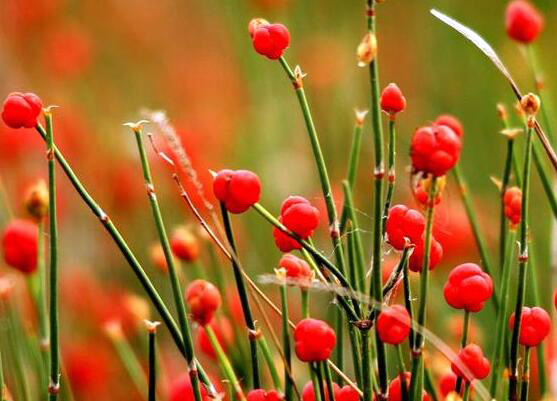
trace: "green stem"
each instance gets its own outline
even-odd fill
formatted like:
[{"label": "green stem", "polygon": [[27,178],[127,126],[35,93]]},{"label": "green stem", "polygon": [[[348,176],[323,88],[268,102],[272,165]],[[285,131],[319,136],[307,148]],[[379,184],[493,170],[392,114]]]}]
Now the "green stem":
[{"label": "green stem", "polygon": [[[168,329],[179,350],[184,356],[191,355],[193,351],[186,349],[179,329],[163,301],[149,278],[124,239],[110,218],[100,207],[87,191],[74,172],[60,151],[54,145],[55,156],[60,166],[78,194],[107,231],[134,272]],[[208,388],[210,394],[215,394],[215,389],[201,365],[197,361],[197,369],[199,369],[200,378]],[[45,141],[47,137],[47,133],[41,125],[37,125],[36,129]]]},{"label": "green stem", "polygon": [[533,158],[534,164],[538,173],[540,180],[548,201],[550,207],[554,217],[557,218],[557,198],[553,190],[551,179],[544,161],[543,161],[538,144],[533,144]]},{"label": "green stem", "polygon": [[[510,136],[507,140],[507,151],[505,164],[502,176],[502,180],[500,194],[500,219],[499,242],[499,249],[500,265],[502,269],[505,263],[506,247],[507,221],[504,210],[503,198],[506,191],[509,186],[510,179],[512,168],[512,162],[514,150],[514,138]],[[508,120],[504,118],[505,129],[509,129],[508,124]]]},{"label": "green stem", "polygon": [[[466,346],[468,338],[469,325],[470,317],[470,312],[467,310],[465,310],[464,313],[463,329],[462,333],[461,344],[461,349],[464,349]],[[461,390],[462,382],[462,377],[458,375],[456,382],[455,390],[457,394],[460,394]]]},{"label": "green stem", "polygon": [[518,284],[515,311],[515,322],[512,334],[511,344],[510,359],[509,396],[509,401],[516,401],[518,398],[517,390],[518,378],[518,342],[521,323],[522,311],[526,288],[526,275],[528,255],[528,218],[529,196],[530,177],[532,144],[532,128],[529,128],[527,134],[527,140],[525,152],[523,176],[524,180],[522,192],[522,205],[521,210],[520,233],[519,270]]},{"label": "green stem", "polygon": [[470,382],[466,382],[463,396],[462,400],[464,401],[468,401],[470,394]]},{"label": "green stem", "polygon": [[403,356],[401,347],[400,343],[395,346],[396,350],[398,367],[399,376],[401,385],[401,389],[402,401],[408,401],[409,399],[408,388],[405,375],[406,370]]},{"label": "green stem", "polygon": [[354,278],[352,280],[352,285],[358,292],[366,293],[365,270],[365,264],[363,248],[359,227],[359,223],[355,211],[352,195],[352,188],[348,180],[343,180],[343,187],[348,218],[350,225],[349,233],[353,240],[354,252],[353,264],[352,264],[351,268],[354,274]]},{"label": "green stem", "polygon": [[282,314],[282,329],[284,360],[285,367],[284,365],[284,395],[286,401],[291,401],[293,396],[293,384],[291,376],[292,372],[291,357],[291,349],[289,331],[289,314],[288,310],[287,287],[285,282],[280,287],[281,292]]},{"label": "green stem", "polygon": [[6,394],[4,381],[3,366],[2,354],[0,350],[0,401],[5,401],[5,394]]},{"label": "green stem", "polygon": [[[333,401],[331,398],[332,394],[330,392],[327,397],[325,392],[323,380],[323,376],[320,362],[313,362],[314,370],[316,375],[316,379],[318,383],[320,398],[321,396],[321,400],[332,401]],[[314,394],[315,392],[315,387],[314,389]]]},{"label": "green stem", "polygon": [[235,395],[239,400],[245,401],[245,397],[242,389],[237,378],[232,366],[220,344],[216,336],[214,331],[210,325],[206,325],[204,328],[212,347],[216,354],[221,368],[226,377],[231,383],[233,387],[236,394]]},{"label": "green stem", "polygon": [[[160,242],[164,253],[168,269],[175,306],[178,314],[178,320],[183,340],[188,344],[186,348],[192,350],[192,352],[188,359],[190,361],[196,360],[193,351],[193,346],[191,331],[187,315],[184,298],[178,277],[175,262],[162,216],[157,198],[148,160],[142,138],[142,130],[139,128],[133,128],[140,156],[143,175],[147,189],[148,197]],[[202,401],[202,396],[197,375],[191,373],[194,397],[196,401]],[[194,363],[190,362],[190,370]]]},{"label": "green stem", "polygon": [[302,317],[307,319],[310,315],[309,300],[309,292],[307,288],[301,288],[301,307]]},{"label": "green stem", "polygon": [[235,241],[229,214],[224,204],[221,201],[221,212],[227,238],[234,257],[231,258],[232,266],[237,288],[241,303],[245,321],[248,331],[248,336],[250,345],[251,359],[251,363],[253,378],[253,384],[254,388],[260,388],[261,384],[259,372],[259,364],[257,352],[257,331],[250,306],[246,289],[239,264]]},{"label": "green stem", "polygon": [[282,386],[281,380],[278,371],[277,367],[275,366],[276,360],[272,354],[270,349],[264,336],[260,336],[258,340],[259,347],[267,364],[274,386],[277,391],[281,390]]},{"label": "green stem", "polygon": [[48,164],[49,200],[49,225],[50,231],[49,235],[50,269],[50,332],[51,339],[50,344],[50,381],[48,389],[49,395],[49,399],[52,401],[56,400],[60,389],[59,348],[59,340],[58,327],[59,323],[58,310],[58,240],[57,217],[56,192],[56,181],[54,151],[54,136],[52,124],[52,116],[50,112],[45,112],[47,153]]},{"label": "green stem", "polygon": [[157,376],[156,367],[156,329],[151,329],[153,330],[149,330],[149,366],[148,397],[148,401],[156,401],[156,380]]},{"label": "green stem", "polygon": [[[415,343],[415,333],[413,316],[414,316],[413,308],[412,303],[412,296],[410,282],[410,274],[408,264],[408,257],[407,257],[403,267],[403,283],[404,291],[405,307],[407,311],[410,318],[410,322],[409,345],[410,349],[414,349]],[[406,246],[405,250],[408,248]]]},{"label": "green stem", "polygon": [[139,393],[144,398],[148,390],[148,384],[140,362],[139,361],[130,344],[121,331],[120,333],[110,334],[109,337],[112,341],[118,355]]},{"label": "green stem", "polygon": [[[458,186],[461,197],[470,223],[475,241],[479,251],[483,267],[486,273],[494,278],[491,260],[486,241],[480,229],[478,220],[468,188],[465,180],[459,165],[458,164],[453,168],[453,173]],[[495,293],[492,298],[496,312],[498,310],[499,306],[498,296]]]},{"label": "green stem", "polygon": [[371,380],[372,375],[371,372],[372,366],[372,362],[370,350],[370,337],[369,339],[370,330],[365,328],[360,330],[361,343],[362,367],[362,374],[363,396],[363,400],[367,400],[369,401],[373,399],[373,392]]},{"label": "green stem", "polygon": [[391,115],[389,122],[389,130],[388,153],[388,158],[387,191],[385,199],[385,203],[383,211],[383,221],[382,232],[385,232],[385,228],[389,210],[391,205],[395,187],[396,173],[395,159],[396,157],[396,127],[394,115]]},{"label": "green stem", "polygon": [[321,367],[325,374],[325,378],[326,380],[329,397],[329,401],[335,401],[335,394],[334,390],[332,377],[330,369],[328,363],[325,361],[321,362],[320,363]]},{"label": "green stem", "polygon": [[531,347],[525,347],[524,364],[522,376],[521,387],[521,394],[520,401],[527,401],[528,399],[529,384],[530,364],[530,355]]},{"label": "green stem", "polygon": [[[335,349],[335,363],[340,370],[344,370],[344,323],[343,312],[341,308],[335,308],[333,312],[335,316],[335,330],[336,334],[337,342]],[[337,384],[341,385],[343,381],[341,377],[337,374],[336,380]]]},{"label": "green stem", "polygon": [[45,259],[44,236],[43,230],[44,224],[42,221],[38,223],[38,243],[37,266],[37,275],[38,279],[37,294],[37,312],[39,319],[39,343],[41,351],[45,360],[48,361],[49,329],[46,294],[46,272]]}]

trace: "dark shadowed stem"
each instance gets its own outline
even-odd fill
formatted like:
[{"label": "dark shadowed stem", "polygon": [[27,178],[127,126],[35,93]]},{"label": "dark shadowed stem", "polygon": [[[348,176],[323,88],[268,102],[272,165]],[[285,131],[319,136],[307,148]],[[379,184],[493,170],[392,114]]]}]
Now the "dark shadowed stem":
[{"label": "dark shadowed stem", "polygon": [[[413,311],[412,300],[412,296],[410,282],[410,274],[408,264],[408,255],[403,267],[403,281],[404,293],[405,307],[409,315],[410,319],[410,324],[409,343],[410,349],[414,349],[415,339],[415,335],[413,319],[414,312]],[[409,247],[405,247],[405,251],[406,249]]]},{"label": "dark shadowed stem", "polygon": [[[507,222],[504,209],[503,197],[509,185],[512,169],[512,164],[514,149],[514,137],[509,136],[507,140],[507,150],[506,159],[503,171],[500,193],[500,217],[499,240],[499,252],[500,268],[502,269],[505,263],[506,249]],[[505,129],[509,130],[508,118],[503,118]]]},{"label": "dark shadowed stem", "polygon": [[[461,341],[461,349],[464,349],[466,347],[468,336],[469,327],[470,313],[468,310],[465,310],[464,313],[463,325]],[[459,375],[457,378],[455,388],[456,393],[459,394],[461,393],[462,379],[463,378]]]},{"label": "dark shadowed stem", "polygon": [[50,400],[56,400],[60,389],[59,348],[59,339],[58,328],[59,324],[58,309],[58,239],[57,216],[56,193],[56,180],[54,150],[54,137],[52,123],[52,115],[49,111],[44,113],[46,125],[46,136],[48,167],[49,195],[49,231],[50,273],[50,334],[51,338],[50,343],[50,382],[48,387],[49,397]]},{"label": "dark shadowed stem", "polygon": [[365,262],[362,242],[359,228],[359,224],[353,203],[351,187],[349,181],[343,179],[343,187],[347,212],[351,227],[349,229],[353,240],[354,254],[353,263],[351,267],[353,271],[354,277],[352,281],[352,285],[358,292],[367,293],[366,289],[365,274]]},{"label": "dark shadowed stem", "polygon": [[233,271],[239,296],[241,303],[245,322],[247,327],[250,346],[251,360],[253,379],[253,388],[260,388],[261,384],[259,372],[259,364],[257,352],[257,340],[258,332],[253,317],[244,281],[237,261],[238,256],[233,232],[231,223],[230,216],[224,204],[221,202],[220,207],[225,231],[231,250],[237,256],[231,259]]},{"label": "dark shadowed stem", "polygon": [[[453,170],[453,174],[457,183],[459,190],[472,230],[475,241],[479,251],[483,267],[486,273],[490,275],[495,280],[494,273],[486,241],[480,229],[478,219],[473,205],[473,201],[471,197],[464,177],[460,169],[460,167],[457,163]],[[497,294],[494,294],[492,298],[495,309],[497,311],[499,307],[499,303]]]},{"label": "dark shadowed stem", "polygon": [[148,375],[149,373],[148,390],[148,401],[156,401],[156,379],[157,375],[156,370],[156,328],[154,328],[149,330],[149,368]]},{"label": "dark shadowed stem", "polygon": [[[337,339],[337,345],[335,349],[335,356],[334,360],[338,368],[342,370],[344,369],[344,324],[345,324],[343,312],[341,308],[334,308],[335,322],[335,328]],[[342,378],[338,375],[336,375],[336,380],[338,384],[342,384]]]},{"label": "dark shadowed stem", "polygon": [[[179,350],[186,358],[189,362],[193,361],[187,357],[192,355],[192,350],[186,349],[179,329],[159,294],[126,242],[109,217],[100,207],[93,198],[86,190],[62,154],[55,146],[55,155],[57,160],[76,191],[95,216],[96,216],[114,241],[130,266],[169,330],[171,335]],[[200,377],[204,383],[208,386],[209,393],[213,394],[215,390],[211,382],[199,363],[197,363]],[[42,126],[37,125],[36,129],[44,140],[46,140],[47,134]]]},{"label": "dark shadowed stem", "polygon": [[532,130],[530,127],[527,132],[527,139],[525,153],[523,175],[524,181],[522,191],[522,204],[521,211],[520,232],[519,269],[518,284],[515,311],[515,322],[512,334],[510,353],[509,399],[509,401],[516,401],[518,398],[517,390],[518,378],[518,352],[519,344],[518,344],[522,313],[526,288],[526,272],[528,263],[528,216],[530,175],[532,146]]},{"label": "dark shadowed stem", "polygon": [[392,114],[389,121],[389,130],[388,153],[387,179],[388,181],[387,186],[387,190],[383,212],[382,232],[384,233],[389,209],[391,205],[395,187],[396,173],[395,161],[396,155],[396,127],[395,118]]},{"label": "dark shadowed stem", "polygon": [[424,385],[427,392],[430,396],[432,401],[439,401],[439,398],[437,394],[437,391],[434,384],[430,370],[426,367],[424,370],[425,375],[424,380],[425,378]]},{"label": "dark shadowed stem", "polygon": [[462,400],[464,401],[468,401],[469,400],[470,392],[470,382],[466,382],[463,396]]},{"label": "dark shadowed stem", "polygon": [[[417,323],[419,327],[426,327],[426,314],[427,298],[429,287],[429,274],[431,243],[433,225],[434,211],[434,201],[437,190],[437,177],[433,175],[428,198],[428,205],[426,217],[426,221],[424,245],[424,254],[420,278],[420,294]],[[420,398],[423,391],[423,350],[424,342],[422,333],[416,330],[415,334],[414,347],[412,350],[412,373],[410,391],[413,400],[417,393]]]},{"label": "dark shadowed stem", "polygon": [[499,298],[501,302],[501,306],[497,315],[497,319],[495,337],[495,343],[493,353],[491,360],[493,365],[492,369],[492,373],[490,381],[490,393],[493,398],[497,398],[498,387],[501,376],[501,368],[505,366],[504,359],[504,355],[505,333],[507,333],[507,317],[509,306],[509,290],[511,274],[511,268],[514,262],[516,232],[516,228],[510,228],[506,236],[506,245],[503,269],[501,275]]},{"label": "dark shadowed stem", "polygon": [[[321,399],[321,400],[332,401],[330,398],[332,394],[329,394],[329,399],[326,395],[324,385],[323,375],[320,362],[312,362],[313,369],[315,372],[316,379],[318,383],[318,389]],[[316,391],[314,387],[314,395]]]},{"label": "dark shadowed stem", "polygon": [[292,371],[291,366],[291,350],[289,332],[288,318],[289,314],[288,310],[287,287],[285,282],[280,287],[281,294],[282,314],[282,337],[283,341],[284,363],[285,364],[284,371],[284,379],[285,385],[284,396],[286,401],[291,401],[293,396],[293,384],[290,372]]},{"label": "dark shadowed stem", "polygon": [[530,362],[530,355],[531,347],[525,347],[524,363],[522,376],[521,387],[521,394],[520,401],[527,401],[528,399],[529,386]]},{"label": "dark shadowed stem", "polygon": [[326,381],[329,398],[327,401],[335,401],[335,394],[334,390],[332,377],[330,369],[328,364],[324,361],[320,363],[322,369],[323,369]]},{"label": "dark shadowed stem", "polygon": [[[148,160],[142,140],[142,133],[141,128],[133,128],[140,156],[142,169],[147,191],[148,197],[160,242],[163,250],[168,268],[172,291],[176,308],[178,315],[178,320],[183,340],[188,343],[188,348],[192,348],[192,358],[195,358],[193,351],[193,346],[191,334],[191,330],[187,316],[184,298],[181,288],[174,259],[168,238],[157,198]],[[194,375],[192,382],[194,396],[196,401],[201,401],[202,397],[197,375]]]},{"label": "dark shadowed stem", "polygon": [[397,360],[398,366],[398,371],[401,385],[401,389],[402,401],[409,401],[408,387],[406,381],[406,376],[405,374],[406,370],[404,362],[404,358],[402,353],[402,349],[400,344],[398,344],[394,347],[396,347]]}]

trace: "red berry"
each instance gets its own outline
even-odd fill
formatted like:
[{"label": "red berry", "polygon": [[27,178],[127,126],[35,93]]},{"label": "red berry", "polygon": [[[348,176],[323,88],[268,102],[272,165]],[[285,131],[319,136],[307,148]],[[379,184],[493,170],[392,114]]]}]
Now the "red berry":
[{"label": "red berry", "polygon": [[359,401],[360,399],[359,393],[352,387],[348,385],[345,385],[336,392],[335,393],[335,401]]},{"label": "red berry", "polygon": [[434,121],[434,125],[438,125],[445,126],[453,130],[453,131],[458,137],[462,139],[464,130],[462,123],[454,116],[448,114],[444,114],[437,117],[438,118]]},{"label": "red berry", "polygon": [[[421,272],[423,267],[424,247],[424,241],[423,237],[417,242],[412,254],[409,259],[409,269],[414,272]],[[430,255],[429,266],[429,270],[433,270],[440,262],[442,258],[443,254],[443,249],[440,243],[432,236],[431,238]]]},{"label": "red berry", "polygon": [[309,284],[313,278],[313,274],[309,264],[305,261],[291,254],[286,254],[279,260],[279,269],[281,268],[285,269],[286,273],[286,277],[290,280],[298,282],[301,284]]},{"label": "red berry", "polygon": [[[217,319],[213,319],[209,324],[215,333],[218,341],[222,348],[226,352],[233,341],[233,331],[232,326],[228,319],[223,317]],[[200,328],[197,338],[197,344],[201,351],[212,359],[216,359],[217,357],[215,352],[204,328]]]},{"label": "red berry", "polygon": [[505,192],[503,197],[504,215],[509,219],[512,224],[516,226],[520,221],[521,216],[522,194],[521,189],[517,187],[509,187]]},{"label": "red berry", "polygon": [[[189,375],[188,373],[184,373],[176,379],[170,384],[169,394],[168,401],[193,401],[195,400],[192,386]],[[211,401],[212,399],[208,394],[204,385],[199,385],[202,397],[202,401]]]},{"label": "red berry", "polygon": [[[302,401],[315,401],[315,392],[312,381],[308,381],[303,388],[302,393]],[[333,383],[333,396],[335,401],[339,401],[338,396],[340,389],[337,383]],[[328,401],[333,401],[329,395],[328,388],[326,385],[324,385],[325,397]]]},{"label": "red berry", "polygon": [[[549,334],[551,326],[551,320],[549,315],[543,308],[537,307],[523,307],[522,309],[519,339],[519,343],[525,346],[534,347],[540,344]],[[514,328],[515,314],[513,313],[510,318],[509,323],[511,330]]]},{"label": "red berry", "polygon": [[402,343],[408,336],[410,332],[410,318],[406,309],[402,305],[384,306],[378,317],[377,322],[377,331],[382,342],[393,345]]},{"label": "red berry", "polygon": [[203,326],[204,326],[210,323],[216,311],[220,307],[221,301],[221,296],[219,290],[212,284],[204,280],[198,279],[190,283],[186,290],[185,296],[188,307],[194,321]]},{"label": "red berry", "polygon": [[243,170],[234,171],[225,169],[220,171],[214,179],[213,186],[213,190],[216,198],[225,204],[226,208],[229,212],[237,214],[242,213],[249,209],[252,205],[258,202],[260,198],[261,188],[260,181],[257,175],[251,171]]},{"label": "red berry", "polygon": [[280,213],[281,222],[283,223],[286,228],[298,235],[301,239],[306,239],[312,235],[319,223],[319,210],[315,207],[306,199],[300,196],[290,196],[282,203]]},{"label": "red berry", "polygon": [[29,221],[16,219],[9,223],[4,229],[2,236],[2,247],[6,264],[26,274],[31,274],[35,272],[37,267],[38,235],[38,230],[37,225]]},{"label": "red berry", "polygon": [[[399,375],[391,381],[388,388],[388,396],[387,401],[402,401],[402,390],[401,375]],[[411,372],[404,372],[404,378],[406,386],[409,390],[411,379]],[[430,399],[429,395],[424,391],[423,392],[422,401],[429,401]]]},{"label": "red berry", "polygon": [[525,0],[515,0],[508,4],[505,15],[505,22],[507,34],[511,39],[527,44],[535,40],[542,31],[544,24],[544,18],[534,6]]},{"label": "red berry", "polygon": [[9,94],[3,105],[2,118],[4,122],[8,127],[16,129],[21,128],[34,128],[37,124],[37,119],[41,112],[43,106],[40,98],[36,95],[32,93],[26,93],[14,92]]},{"label": "red berry", "polygon": [[397,250],[401,250],[405,247],[406,239],[413,243],[419,242],[422,236],[425,226],[425,220],[423,216],[419,211],[409,208],[404,205],[394,205],[389,211],[385,228],[388,242]]},{"label": "red berry", "polygon": [[380,101],[380,105],[382,110],[386,113],[393,115],[398,113],[404,110],[406,106],[406,100],[398,86],[394,83],[390,83],[389,85],[384,88],[381,94]]},{"label": "red berry", "polygon": [[290,35],[287,28],[282,24],[277,23],[271,24],[264,20],[259,18],[250,21],[248,28],[252,41],[252,43],[256,52],[273,60],[279,59],[283,54],[290,42]]},{"label": "red berry", "polygon": [[448,373],[443,374],[439,380],[439,389],[442,396],[444,398],[450,393],[455,391],[456,385],[457,377],[455,373],[451,371],[447,372]]},{"label": "red berry", "polygon": [[296,354],[301,361],[308,362],[324,361],[328,359],[336,343],[336,336],[334,331],[326,322],[311,318],[307,318],[300,321],[296,326],[294,332],[295,350]]},{"label": "red berry", "polygon": [[418,128],[412,137],[411,144],[410,154],[412,161],[413,170],[432,174],[438,177],[446,174],[449,170],[455,166],[460,156],[461,144],[461,140],[453,130],[443,125],[434,125]]},{"label": "red berry", "polygon": [[[451,368],[455,374],[461,377],[466,381],[471,381],[474,379],[483,379],[489,375],[490,369],[490,364],[487,358],[484,357],[482,349],[477,345],[472,343],[469,344],[459,352],[457,357],[453,362],[452,360]],[[466,368],[467,372],[461,371],[461,368]],[[468,374],[473,375],[468,378]]]},{"label": "red berry", "polygon": [[191,230],[185,227],[177,227],[172,234],[170,241],[172,250],[175,256],[182,261],[191,262],[195,261],[198,257],[200,252],[200,248],[198,240]]},{"label": "red berry", "polygon": [[246,397],[247,401],[280,401],[285,398],[282,396],[275,390],[266,391],[262,389],[254,389],[249,392]]},{"label": "red berry", "polygon": [[[275,242],[276,246],[278,247],[280,251],[285,252],[289,252],[293,250],[298,250],[302,248],[302,245],[296,240],[292,238],[288,235],[276,227],[274,227],[272,232]],[[279,217],[279,220],[282,224],[282,218]]]},{"label": "red berry", "polygon": [[458,266],[453,269],[448,276],[448,280],[444,287],[444,297],[448,304],[454,308],[459,309],[463,309],[469,312],[477,312],[481,310],[486,302],[493,294],[493,285],[491,277],[481,269],[478,265],[471,263],[466,263]]}]

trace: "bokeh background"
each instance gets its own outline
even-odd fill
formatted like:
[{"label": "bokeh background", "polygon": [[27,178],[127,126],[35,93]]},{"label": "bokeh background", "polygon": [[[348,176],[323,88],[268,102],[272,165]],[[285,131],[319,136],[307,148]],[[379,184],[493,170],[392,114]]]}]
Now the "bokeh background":
[{"label": "bokeh background", "polygon": [[[162,292],[169,296],[167,279],[154,265],[151,246],[157,239],[144,190],[134,138],[123,122],[139,120],[142,108],[166,110],[211,197],[209,169],[246,168],[258,172],[263,184],[263,203],[275,212],[286,195],[301,194],[321,204],[319,183],[300,111],[281,66],[254,53],[247,32],[247,23],[255,15],[286,24],[291,32],[291,44],[286,54],[289,63],[303,67],[308,96],[339,204],[354,120],[354,109],[368,109],[369,84],[367,70],[358,68],[354,51],[365,30],[364,1],[304,0],[147,1],[115,0],[4,0],[0,2],[0,94],[22,89],[38,93],[46,104],[60,105],[55,112],[56,141],[88,188],[119,227]],[[461,163],[495,257],[498,223],[497,190],[489,177],[500,177],[506,148],[495,109],[496,102],[504,102],[512,115],[514,99],[502,76],[477,49],[430,15],[429,10],[435,7],[480,32],[495,48],[524,91],[533,89],[533,82],[519,47],[505,36],[503,18],[506,1],[422,0],[389,0],[378,6],[378,34],[381,83],[397,82],[407,98],[408,108],[399,119],[397,202],[412,202],[407,187],[408,143],[413,130],[444,112],[454,114],[464,122],[465,132]],[[143,296],[122,256],[62,176],[60,180],[60,228],[63,283],[63,352],[78,399],[115,399],[113,395],[133,388],[98,323],[128,307],[128,295]],[[24,216],[21,201],[28,184],[47,174],[43,145],[34,131],[15,131],[0,126],[0,174],[2,185],[2,225],[13,217]],[[451,181],[440,209],[436,230],[445,247],[446,257],[434,279],[432,308],[437,311],[431,324],[450,342],[458,338],[452,329],[453,312],[442,302],[441,287],[449,268],[460,262],[479,260],[456,188]],[[241,255],[252,275],[271,272],[280,255],[272,243],[271,228],[252,212],[235,220]],[[551,216],[536,175],[532,208],[534,246],[542,269],[540,292],[545,306],[550,306],[551,270]],[[371,244],[372,146],[371,128],[367,120],[355,195],[366,246]],[[546,29],[535,46],[550,95],[555,87],[557,62],[555,46],[557,7],[552,0],[535,1],[546,17]],[[159,158],[152,157],[155,179],[168,228],[193,221]],[[181,370],[178,354],[170,344],[164,349],[169,381]],[[134,327],[133,345],[141,355],[143,330]],[[482,338],[482,323],[491,319],[489,310],[479,315],[477,337]],[[324,223],[319,244],[330,253]],[[322,294],[317,296],[325,306],[331,297]],[[278,291],[270,285],[266,289],[275,299]],[[229,265],[222,263],[223,274],[229,275]],[[184,276],[195,275],[184,265]],[[315,310],[317,316],[331,307]],[[484,332],[485,343],[493,340]],[[209,256],[203,252],[202,266]],[[91,347],[99,350],[92,358]]]}]

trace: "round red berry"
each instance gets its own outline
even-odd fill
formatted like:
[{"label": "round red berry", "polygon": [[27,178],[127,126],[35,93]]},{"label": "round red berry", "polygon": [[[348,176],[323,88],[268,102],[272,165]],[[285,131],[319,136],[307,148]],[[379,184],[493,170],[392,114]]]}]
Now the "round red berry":
[{"label": "round red berry", "polygon": [[455,116],[448,114],[439,115],[434,122],[435,125],[445,126],[453,130],[453,131],[458,137],[462,139],[464,131],[463,124]]},{"label": "round red berry", "polygon": [[[487,358],[484,357],[482,349],[477,345],[472,343],[469,344],[459,352],[457,357],[453,362],[452,360],[451,368],[456,375],[461,377],[466,381],[470,382],[474,379],[483,379],[489,375],[490,369],[490,364]],[[468,374],[472,374],[471,378]]]},{"label": "round red berry", "polygon": [[381,94],[380,99],[380,105],[382,110],[386,113],[392,115],[396,114],[403,111],[406,106],[406,100],[398,86],[394,83],[390,83],[389,85],[384,88]]},{"label": "round red berry", "polygon": [[301,361],[308,362],[312,362],[323,361],[329,358],[336,343],[336,336],[334,331],[326,322],[311,318],[307,318],[300,321],[296,326],[294,331],[295,351],[297,356]]},{"label": "round red berry", "polygon": [[301,284],[308,285],[311,281],[313,277],[313,273],[308,263],[302,259],[299,258],[291,254],[286,254],[279,260],[279,269],[285,269],[287,279],[294,281]]},{"label": "round red berry", "polygon": [[280,401],[285,398],[282,396],[275,390],[266,391],[262,389],[254,389],[249,392],[246,397],[247,401]]},{"label": "round red berry", "polygon": [[280,218],[285,227],[296,234],[302,239],[306,239],[312,235],[319,223],[319,210],[315,207],[306,199],[300,196],[290,196],[282,203],[280,211]]},{"label": "round red berry", "polygon": [[352,387],[348,385],[345,385],[336,392],[335,393],[335,401],[359,401],[360,399],[359,393]]},{"label": "round red berry", "polygon": [[[388,396],[387,401],[402,401],[402,385],[401,376],[400,374],[394,378],[390,383],[388,389]],[[412,376],[410,372],[404,372],[404,381],[408,390],[410,385],[411,379]],[[423,392],[422,401],[430,401],[429,395],[424,391]]]},{"label": "round red berry", "polygon": [[503,199],[504,215],[510,220],[511,224],[516,226],[520,221],[521,216],[522,194],[521,189],[517,187],[511,187],[507,188],[504,194]]},{"label": "round red berry", "polygon": [[406,309],[401,305],[390,306],[384,307],[378,317],[377,322],[377,331],[382,342],[393,345],[399,344],[406,340],[410,332],[410,317]]},{"label": "round red berry", "polygon": [[290,35],[288,29],[283,24],[277,23],[272,24],[260,18],[250,21],[248,28],[252,41],[253,46],[256,52],[273,60],[279,59],[289,45],[290,41]]},{"label": "round red berry", "polygon": [[37,119],[42,110],[42,101],[38,96],[32,93],[27,93],[13,92],[6,98],[3,105],[2,116],[3,121],[8,127],[16,129],[21,128],[34,128],[37,124]]},{"label": "round red berry", "polygon": [[6,264],[26,274],[31,274],[35,272],[37,267],[38,235],[38,230],[37,225],[29,221],[17,219],[9,223],[4,229],[2,236],[2,245],[4,257]]},{"label": "round red berry", "polygon": [[215,196],[219,201],[224,202],[226,208],[229,212],[238,214],[246,211],[253,205],[259,201],[261,192],[260,180],[256,174],[250,171],[244,170],[239,170],[235,171],[226,169],[221,171],[214,177],[213,188]]},{"label": "round red berry", "polygon": [[389,211],[385,228],[387,236],[387,240],[395,249],[400,250],[404,249],[406,242],[406,238],[411,243],[419,242],[422,236],[425,226],[425,220],[423,216],[419,211],[409,208],[404,205],[394,205]]},{"label": "round red berry", "polygon": [[198,240],[191,230],[185,227],[177,227],[172,234],[170,241],[171,247],[174,254],[180,260],[188,262],[193,262],[198,258],[200,251],[199,241]]},{"label": "round red berry", "polygon": [[221,296],[219,290],[212,284],[204,280],[198,279],[190,283],[186,290],[185,296],[188,307],[194,321],[203,326],[209,324],[213,318],[216,311],[220,306],[221,302]]},{"label": "round red berry", "polygon": [[463,309],[469,312],[477,312],[481,310],[486,302],[493,294],[493,285],[491,277],[481,269],[478,265],[471,263],[466,263],[458,266],[453,269],[448,276],[448,280],[444,287],[444,297],[448,304],[454,308],[459,309]]},{"label": "round red berry", "polygon": [[[173,381],[171,382],[169,390],[169,395],[168,397],[169,401],[194,401],[195,399],[192,385],[190,379],[189,373],[184,373]],[[212,399],[208,394],[204,385],[199,385],[202,397],[202,401],[211,401]]]},{"label": "round red berry", "polygon": [[412,138],[411,143],[410,155],[412,160],[412,166],[415,171],[420,171],[431,174],[438,177],[446,174],[449,170],[455,166],[460,156],[461,144],[461,140],[453,130],[443,125],[432,125],[417,129]]},{"label": "round red berry", "polygon": [[457,377],[455,373],[451,371],[449,371],[442,375],[440,379],[439,380],[439,390],[443,398],[444,398],[450,393],[455,391],[456,385]]},{"label": "round red berry", "polygon": [[510,38],[522,43],[528,44],[535,40],[538,37],[542,30],[544,25],[544,18],[534,6],[525,0],[514,0],[508,4],[505,15],[505,22],[507,34]]},{"label": "round red berry", "polygon": [[[424,250],[425,246],[423,236],[422,237],[415,245],[416,245],[409,259],[409,269],[414,272],[421,272],[423,267]],[[433,270],[440,262],[442,258],[443,254],[443,249],[440,243],[432,236],[431,239],[430,253],[429,266],[429,270]]]},{"label": "round red berry", "polygon": [[[282,231],[276,227],[274,227],[272,232],[276,246],[282,252],[289,252],[293,250],[298,250],[302,248],[302,245],[296,240],[292,238],[287,234]],[[281,218],[279,216],[279,220],[282,224]]]},{"label": "round red berry", "polygon": [[[543,308],[537,307],[523,307],[522,309],[519,339],[519,343],[524,346],[534,347],[540,344],[549,334],[551,326],[551,320],[549,315]],[[514,328],[515,318],[515,314],[513,313],[510,318],[509,323],[511,330]]]},{"label": "round red berry", "polygon": [[[308,381],[303,388],[302,393],[302,401],[315,401],[315,392],[312,381]],[[333,397],[335,401],[340,401],[338,398],[340,388],[337,383],[333,382]],[[324,385],[325,397],[328,401],[333,401],[329,395],[328,388],[326,385]]]}]

